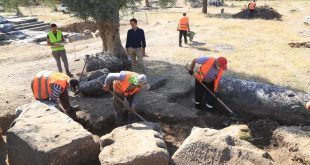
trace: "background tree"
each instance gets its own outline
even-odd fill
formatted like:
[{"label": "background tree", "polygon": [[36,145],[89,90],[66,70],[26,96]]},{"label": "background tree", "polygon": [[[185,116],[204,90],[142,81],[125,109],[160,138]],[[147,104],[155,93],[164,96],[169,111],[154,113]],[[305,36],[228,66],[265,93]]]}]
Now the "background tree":
[{"label": "background tree", "polygon": [[21,16],[23,15],[19,8],[21,6],[25,5],[29,5],[29,3],[33,0],[0,0],[0,1],[3,5],[6,11],[7,10],[12,10],[12,9],[16,11],[16,15]]},{"label": "background tree", "polygon": [[[205,14],[207,14],[208,0],[203,0],[202,3],[202,12]],[[188,2],[193,3],[197,3],[202,1],[196,0],[184,0],[185,4]]]},{"label": "background tree", "polygon": [[145,0],[145,3],[146,7],[150,7],[150,5],[149,0]]},{"label": "background tree", "polygon": [[[139,1],[133,0],[64,0],[62,1],[67,7],[68,5],[69,10],[73,13],[78,17],[84,20],[91,18],[95,21],[98,27],[102,41],[103,47],[103,51],[108,51],[119,58],[125,58],[125,52],[120,39],[120,26],[119,21],[120,15],[120,11],[129,8],[129,5],[133,5]],[[171,4],[173,5],[177,0],[159,0],[159,4],[163,7],[167,6]]]},{"label": "background tree", "polygon": [[40,3],[43,3],[49,7],[52,8],[53,11],[58,11],[57,6],[59,3],[60,5],[60,0],[38,0],[42,2]]},{"label": "background tree", "polygon": [[0,0],[0,3],[3,4],[5,9],[10,11],[11,10],[15,10],[17,15],[20,16],[22,16],[23,15],[19,7],[23,6],[24,7],[28,7],[32,13],[31,5],[32,7],[32,5],[36,5],[36,6],[44,3],[45,4],[52,8],[56,8],[57,3],[59,3],[59,0]]},{"label": "background tree", "polygon": [[205,14],[207,14],[208,0],[203,0],[202,7],[202,12]]}]

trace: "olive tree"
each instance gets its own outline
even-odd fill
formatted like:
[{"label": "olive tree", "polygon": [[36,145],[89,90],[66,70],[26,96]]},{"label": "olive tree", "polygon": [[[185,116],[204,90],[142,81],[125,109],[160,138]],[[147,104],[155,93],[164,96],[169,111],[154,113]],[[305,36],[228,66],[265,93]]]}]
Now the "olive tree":
[{"label": "olive tree", "polygon": [[15,10],[17,15],[21,16],[22,14],[22,13],[19,8],[21,6],[27,6],[33,1],[31,0],[0,0],[0,3],[3,4],[3,5],[5,9],[6,10],[10,10],[14,9]]},{"label": "olive tree", "polygon": [[208,2],[208,0],[203,0],[202,5],[202,12],[205,14],[207,14]]},{"label": "olive tree", "polygon": [[[19,8],[20,7],[22,6],[27,7],[31,10],[31,6],[34,5],[47,4],[50,6],[53,6],[55,9],[56,4],[59,3],[59,0],[0,0],[0,3],[3,4],[5,9],[8,10],[15,10],[17,15],[21,16],[23,15]],[[32,11],[31,12],[32,14]]]},{"label": "olive tree", "polygon": [[[119,58],[125,57],[125,52],[122,46],[120,38],[120,25],[119,21],[120,17],[120,11],[125,10],[139,1],[140,0],[64,0],[62,1],[68,8],[68,9],[78,17],[84,20],[91,18],[95,21],[98,27],[103,46],[103,51],[108,51]],[[171,4],[175,3],[176,0],[159,0],[159,4],[163,7],[167,6]]]},{"label": "olive tree", "polygon": [[184,0],[185,4],[188,2],[193,3],[202,3],[202,12],[205,14],[207,14],[208,4],[208,0]]}]

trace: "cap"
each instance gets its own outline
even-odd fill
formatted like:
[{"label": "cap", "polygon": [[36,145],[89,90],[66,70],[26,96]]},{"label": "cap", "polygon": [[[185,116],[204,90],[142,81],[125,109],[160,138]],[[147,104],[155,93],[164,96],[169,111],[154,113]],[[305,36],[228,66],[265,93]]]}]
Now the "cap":
[{"label": "cap", "polygon": [[145,74],[140,74],[138,77],[138,83],[142,85],[142,89],[146,90],[150,89],[150,84],[148,82],[147,78]]},{"label": "cap", "polygon": [[220,57],[218,58],[217,59],[217,60],[221,68],[221,69],[226,70],[227,70],[227,59],[224,57]]},{"label": "cap", "polygon": [[138,83],[141,84],[147,83],[147,79],[146,75],[142,74],[138,75]]}]

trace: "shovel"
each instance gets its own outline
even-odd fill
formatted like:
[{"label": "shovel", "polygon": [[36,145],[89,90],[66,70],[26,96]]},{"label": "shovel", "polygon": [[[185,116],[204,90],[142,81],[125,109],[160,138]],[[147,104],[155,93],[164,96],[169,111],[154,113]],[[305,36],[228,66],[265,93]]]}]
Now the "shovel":
[{"label": "shovel", "polygon": [[[222,104],[225,108],[232,116],[236,117],[236,115],[224,102],[220,99],[209,89],[208,89],[206,85],[199,81],[198,81],[212,96],[216,98],[218,102]],[[185,67],[187,71],[191,71],[190,70],[187,66],[187,64]],[[196,78],[194,75],[193,77],[196,79]]]},{"label": "shovel", "polygon": [[81,81],[81,77],[82,77],[87,63],[90,56],[91,55],[86,55],[85,58],[86,56],[85,61],[82,72],[81,73],[79,79],[79,81]]},{"label": "shovel", "polygon": [[[132,108],[127,104],[120,98],[116,95],[109,89],[108,91],[112,96],[113,94],[113,97],[122,103],[129,111],[133,112],[136,116],[142,120],[142,121],[147,122],[147,120],[145,119],[140,115]],[[103,86],[103,85],[99,80],[98,82],[99,84]]]}]

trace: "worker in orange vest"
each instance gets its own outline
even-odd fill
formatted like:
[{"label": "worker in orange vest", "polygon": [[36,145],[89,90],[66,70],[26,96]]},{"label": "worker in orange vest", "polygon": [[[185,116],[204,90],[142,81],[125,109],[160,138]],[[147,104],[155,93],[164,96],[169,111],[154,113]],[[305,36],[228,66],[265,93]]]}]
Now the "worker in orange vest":
[{"label": "worker in orange vest", "polygon": [[189,24],[189,20],[187,16],[186,17],[186,13],[183,13],[183,17],[179,20],[178,28],[177,29],[179,32],[179,47],[182,47],[182,36],[184,37],[184,41],[186,45],[187,43],[187,32],[191,31],[190,30]]},{"label": "worker in orange vest", "polygon": [[306,109],[310,111],[310,100],[306,105]]},{"label": "worker in orange vest", "polygon": [[254,0],[250,3],[249,3],[248,7],[250,11],[249,12],[248,18],[249,16],[249,18],[253,18],[256,6],[256,0]]},{"label": "worker in orange vest", "polygon": [[[135,102],[135,96],[141,89],[148,90],[150,87],[146,75],[128,71],[122,71],[119,73],[112,73],[108,74],[105,80],[105,83],[103,87],[104,90],[107,91],[110,89],[110,86],[113,82],[113,94],[123,100],[126,98],[127,101],[132,109],[134,110],[136,105]],[[131,112],[126,111],[124,114],[123,109],[123,103],[117,99],[115,97],[114,100],[115,123],[118,127],[119,126],[127,124],[130,124],[136,121],[135,111]],[[125,119],[124,115],[128,115],[128,121],[125,121]]]},{"label": "worker in orange vest", "polygon": [[247,10],[248,6],[246,5],[244,5],[242,9],[242,11],[243,11]]},{"label": "worker in orange vest", "polygon": [[71,78],[66,74],[60,72],[56,72],[44,70],[42,70],[36,74],[31,83],[32,90],[35,98],[37,100],[45,100],[57,104],[58,97],[59,99],[66,114],[67,113],[68,114],[78,109],[78,106],[72,106],[70,103],[68,92],[67,90],[70,89],[74,92],[76,92],[79,84],[78,80]]},{"label": "worker in orange vest", "polygon": [[200,110],[205,111],[209,111],[213,110],[214,106],[214,104],[215,98],[200,84],[202,83],[211,91],[217,95],[218,91],[219,82],[225,70],[227,70],[227,58],[223,57],[216,58],[203,56],[195,59],[193,59],[191,66],[189,70],[189,74],[193,76],[193,71],[196,64],[200,64],[201,65],[195,75],[195,107]]}]

